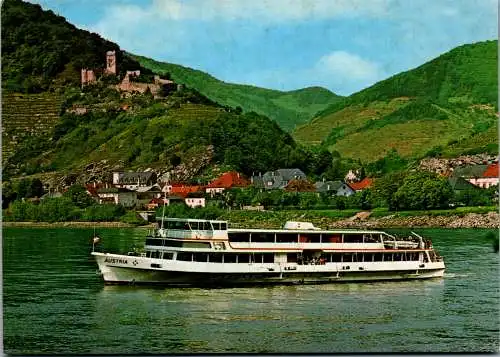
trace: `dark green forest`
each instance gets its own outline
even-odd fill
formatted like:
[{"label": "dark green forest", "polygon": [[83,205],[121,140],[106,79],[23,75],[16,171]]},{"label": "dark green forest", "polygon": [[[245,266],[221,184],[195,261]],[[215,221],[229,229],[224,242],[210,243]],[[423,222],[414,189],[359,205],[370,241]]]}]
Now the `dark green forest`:
[{"label": "dark green forest", "polygon": [[80,85],[80,68],[103,68],[105,63],[105,52],[111,50],[116,51],[120,74],[132,69],[140,69],[145,73],[151,73],[121,51],[118,45],[102,38],[97,34],[82,30],[67,22],[64,17],[54,14],[51,10],[45,11],[37,4],[26,3],[20,0],[3,0],[1,13],[2,89],[8,91],[31,93],[57,89],[65,85]]}]

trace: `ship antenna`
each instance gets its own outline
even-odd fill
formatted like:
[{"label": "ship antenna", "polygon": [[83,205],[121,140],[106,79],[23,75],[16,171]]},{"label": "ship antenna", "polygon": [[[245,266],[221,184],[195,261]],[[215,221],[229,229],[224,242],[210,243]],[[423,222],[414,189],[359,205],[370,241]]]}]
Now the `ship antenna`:
[{"label": "ship antenna", "polygon": [[163,206],[162,218],[161,223],[161,229],[163,229],[164,222],[165,208],[166,203],[165,202],[166,198],[166,194],[165,192],[165,197],[163,201],[164,205]]}]

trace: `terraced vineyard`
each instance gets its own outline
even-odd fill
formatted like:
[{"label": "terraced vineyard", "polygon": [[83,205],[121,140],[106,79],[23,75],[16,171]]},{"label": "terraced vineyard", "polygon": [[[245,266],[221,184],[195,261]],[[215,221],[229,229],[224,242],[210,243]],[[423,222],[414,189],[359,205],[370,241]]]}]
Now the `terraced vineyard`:
[{"label": "terraced vineyard", "polygon": [[2,149],[4,162],[14,151],[18,143],[28,136],[40,135],[49,133],[53,128],[59,117],[62,99],[57,95],[48,93],[34,95],[18,94],[2,95]]},{"label": "terraced vineyard", "polygon": [[458,47],[414,69],[400,73],[377,83],[334,104],[318,114],[308,123],[297,128],[293,133],[295,139],[305,144],[323,144],[333,151],[337,151],[344,157],[370,162],[380,159],[394,148],[402,158],[419,158],[429,154],[453,156],[471,153],[498,153],[497,115],[498,111],[498,68],[497,41],[485,41]]}]

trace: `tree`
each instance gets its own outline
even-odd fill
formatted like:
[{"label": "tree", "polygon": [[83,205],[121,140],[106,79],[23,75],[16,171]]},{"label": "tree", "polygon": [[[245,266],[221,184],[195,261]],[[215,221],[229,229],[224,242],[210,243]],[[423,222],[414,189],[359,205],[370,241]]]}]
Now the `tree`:
[{"label": "tree", "polygon": [[9,181],[5,181],[2,186],[2,208],[4,209],[8,208],[9,204],[16,199],[17,195],[11,182]]},{"label": "tree", "polygon": [[32,180],[30,185],[27,191],[27,197],[41,197],[44,193],[44,189],[43,184],[40,179],[36,178]]},{"label": "tree", "polygon": [[17,198],[26,198],[31,184],[30,180],[26,179],[22,179],[17,183],[16,190],[17,194]]},{"label": "tree", "polygon": [[484,189],[473,187],[459,192],[455,196],[455,202],[461,203],[467,206],[479,206],[488,205],[492,204],[493,195],[491,190],[487,189]]},{"label": "tree", "polygon": [[397,202],[394,197],[394,195],[398,190],[403,183],[406,173],[404,172],[392,172],[374,181],[373,190],[373,197],[375,201],[379,201],[379,205],[387,205],[390,210],[397,210],[398,208]]},{"label": "tree", "polygon": [[403,183],[396,192],[393,197],[398,207],[404,209],[414,209],[414,210],[447,208],[453,196],[453,191],[450,185],[446,179],[430,172],[416,172],[405,177]]},{"label": "tree", "polygon": [[62,196],[69,198],[73,204],[74,204],[78,207],[83,208],[91,206],[95,203],[91,196],[89,195],[84,187],[80,185],[72,185]]}]

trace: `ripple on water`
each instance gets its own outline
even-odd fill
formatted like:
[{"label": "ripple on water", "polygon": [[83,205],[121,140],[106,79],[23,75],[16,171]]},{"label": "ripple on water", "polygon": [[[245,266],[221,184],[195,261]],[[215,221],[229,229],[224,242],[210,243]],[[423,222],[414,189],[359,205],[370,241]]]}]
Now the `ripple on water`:
[{"label": "ripple on water", "polygon": [[[417,233],[430,237],[448,266],[443,279],[405,282],[392,282],[208,289],[146,288],[123,286],[104,286],[95,272],[96,265],[88,259],[88,230],[15,230],[5,229],[4,234],[4,345],[7,353],[28,354],[79,354],[218,353],[275,353],[424,352],[489,352],[498,350],[499,340],[498,306],[499,286],[497,277],[499,256],[491,253],[490,248],[469,238],[477,234],[475,230],[429,230]],[[108,248],[124,249],[142,242],[143,232],[104,229],[100,233]]]}]

